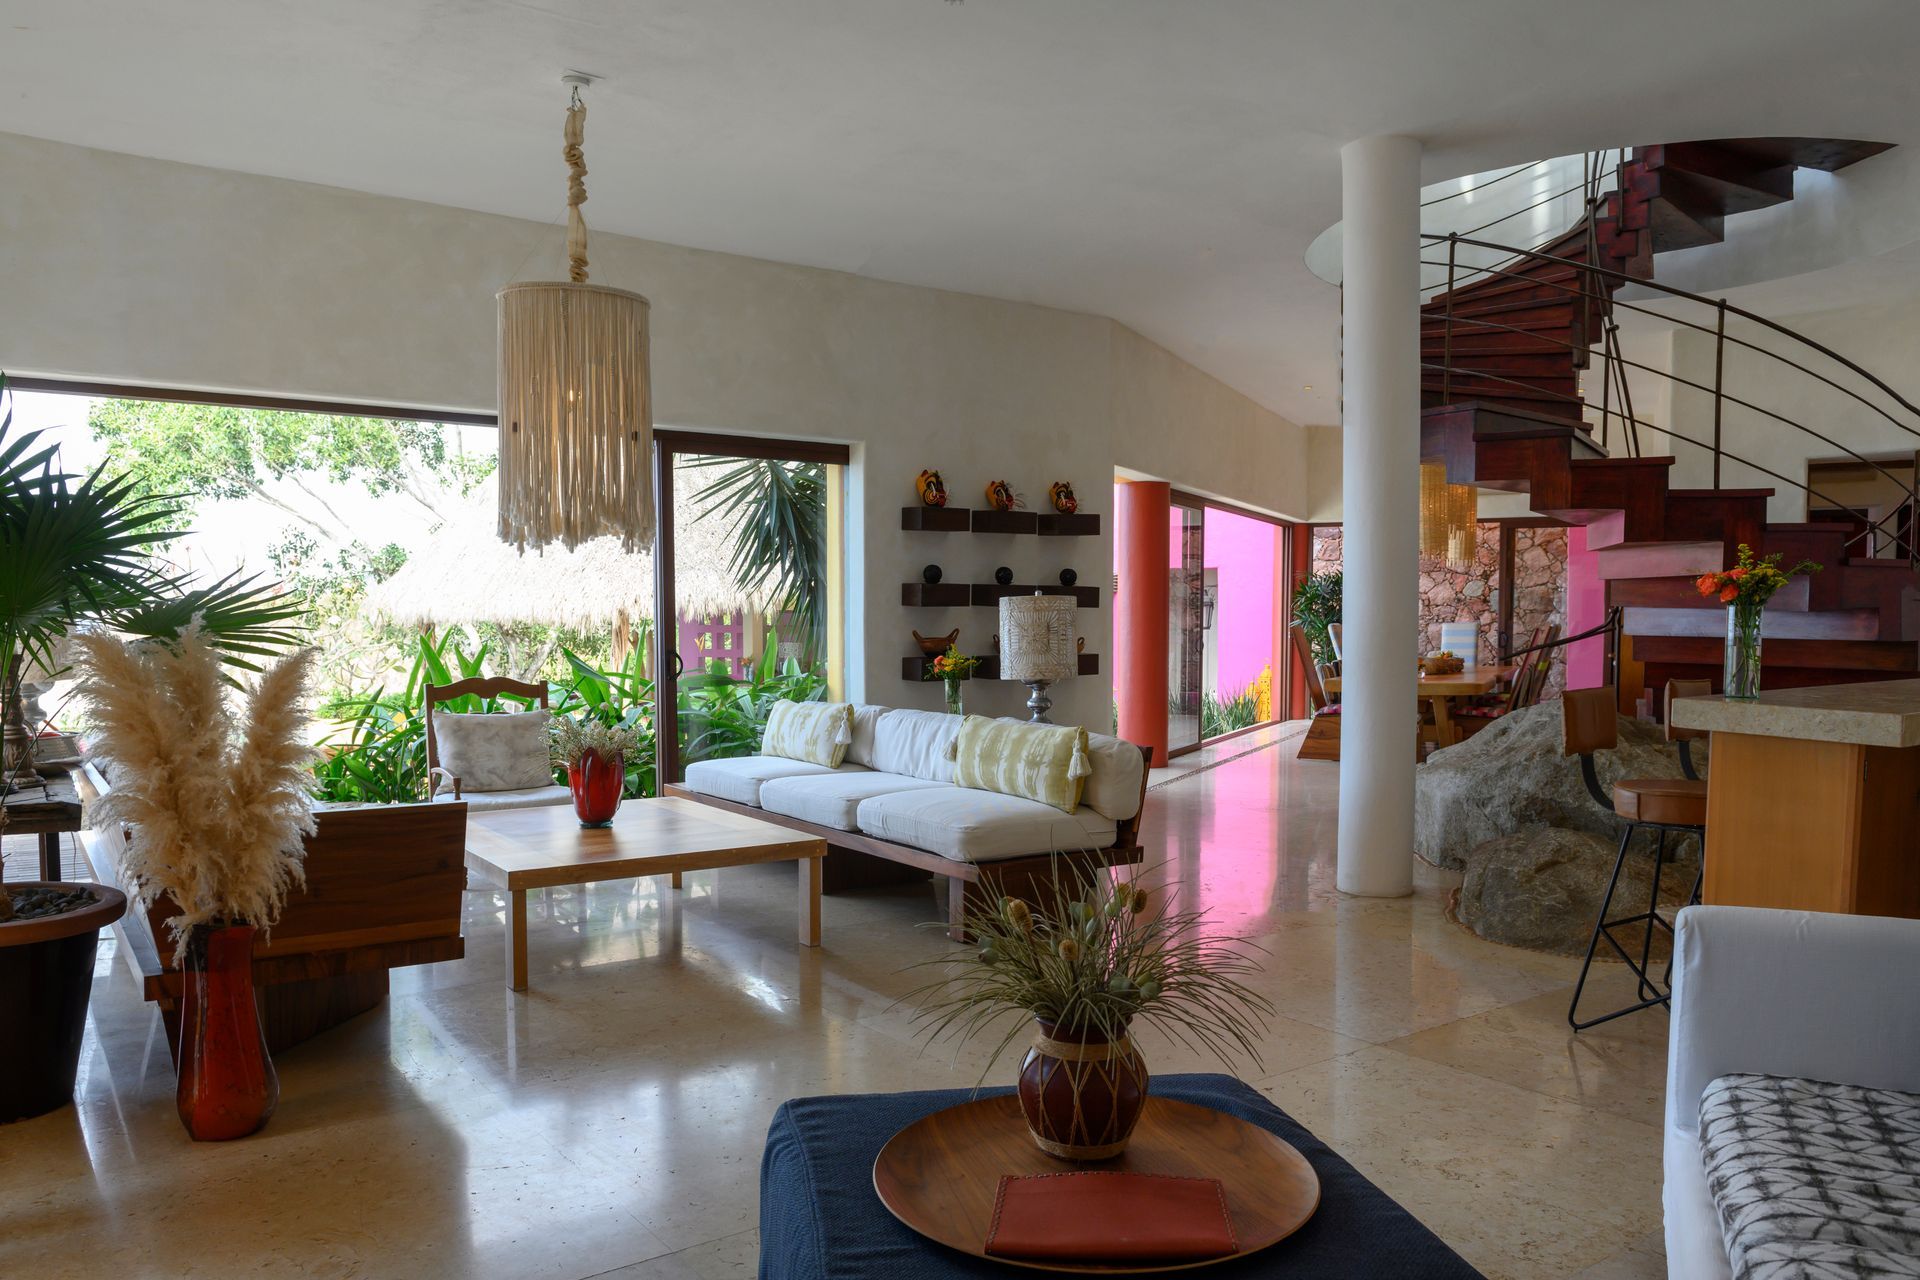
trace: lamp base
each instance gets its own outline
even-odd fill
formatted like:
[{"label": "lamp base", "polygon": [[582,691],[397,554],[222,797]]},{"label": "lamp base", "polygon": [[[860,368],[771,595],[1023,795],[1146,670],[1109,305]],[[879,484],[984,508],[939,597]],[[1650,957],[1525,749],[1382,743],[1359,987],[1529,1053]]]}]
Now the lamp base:
[{"label": "lamp base", "polygon": [[1030,689],[1026,705],[1030,712],[1029,723],[1053,723],[1047,714],[1051,707],[1052,703],[1047,691],[1052,682],[1047,680],[1028,680],[1023,682]]}]

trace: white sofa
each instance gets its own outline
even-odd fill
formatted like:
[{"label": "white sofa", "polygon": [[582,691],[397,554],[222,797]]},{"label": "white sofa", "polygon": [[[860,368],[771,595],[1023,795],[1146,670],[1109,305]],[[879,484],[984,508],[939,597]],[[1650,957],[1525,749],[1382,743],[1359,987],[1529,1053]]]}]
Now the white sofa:
[{"label": "white sofa", "polygon": [[[1835,1110],[1855,1106],[1867,1091],[1920,1091],[1920,920],[1708,906],[1684,909],[1677,920],[1664,1141],[1664,1211],[1669,1275],[1676,1280],[1727,1280],[1740,1261],[1751,1275],[1907,1275],[1920,1269],[1884,1270],[1888,1239],[1900,1255],[1920,1238],[1920,1142],[1910,1142],[1911,1130],[1883,1121],[1851,1127],[1834,1122]],[[1869,1104],[1903,1110],[1902,1100],[1881,1094]],[[1744,1113],[1736,1094],[1750,1092]]]},{"label": "white sofa", "polygon": [[[957,882],[979,883],[983,866],[992,867],[1002,881],[1016,873],[1034,874],[1057,853],[1096,855],[1109,864],[1139,860],[1138,821],[1144,798],[1148,762],[1143,749],[1109,735],[1089,734],[1090,772],[1080,806],[1072,814],[1031,799],[957,786],[947,752],[959,731],[961,716],[856,704],[851,744],[839,769],[783,758],[756,756],[701,761],[688,765],[684,782],[667,788],[667,793],[762,817],[825,837],[833,847],[904,863]],[[958,928],[962,894],[950,895],[950,922]]]}]

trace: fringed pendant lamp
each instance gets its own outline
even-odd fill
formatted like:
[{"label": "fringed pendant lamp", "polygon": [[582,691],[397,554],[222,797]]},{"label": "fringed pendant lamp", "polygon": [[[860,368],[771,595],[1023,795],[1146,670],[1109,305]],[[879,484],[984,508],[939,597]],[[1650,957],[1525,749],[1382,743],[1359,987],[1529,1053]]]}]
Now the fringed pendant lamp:
[{"label": "fringed pendant lamp", "polygon": [[583,142],[586,111],[579,91],[592,77],[572,73],[562,80],[573,87],[565,122],[563,151],[569,171],[567,244],[570,281],[509,284],[498,293],[499,377],[499,537],[522,550],[559,543],[570,549],[598,536],[617,536],[629,553],[650,547],[654,536],[648,299],[636,293],[587,283],[586,227],[579,207],[586,200]]}]

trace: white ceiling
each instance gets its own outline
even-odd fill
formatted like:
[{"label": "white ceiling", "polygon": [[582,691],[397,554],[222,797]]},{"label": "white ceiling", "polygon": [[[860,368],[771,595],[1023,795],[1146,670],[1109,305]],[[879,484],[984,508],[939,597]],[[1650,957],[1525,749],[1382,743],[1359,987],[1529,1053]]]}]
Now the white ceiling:
[{"label": "white ceiling", "polygon": [[562,209],[559,72],[574,66],[606,77],[588,99],[589,224],[642,237],[1112,315],[1296,421],[1335,420],[1337,296],[1301,263],[1308,242],[1339,215],[1338,146],[1368,133],[1409,132],[1427,141],[1426,181],[1596,146],[1714,136],[1797,134],[1920,143],[1920,5],[1902,0],[678,0],[0,0],[0,131],[548,220]]}]

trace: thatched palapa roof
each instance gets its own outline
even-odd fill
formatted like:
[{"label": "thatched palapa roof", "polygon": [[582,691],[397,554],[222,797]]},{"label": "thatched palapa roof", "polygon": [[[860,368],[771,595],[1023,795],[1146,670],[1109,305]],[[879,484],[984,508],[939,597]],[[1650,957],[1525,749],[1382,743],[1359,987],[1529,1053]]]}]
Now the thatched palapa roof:
[{"label": "thatched palapa roof", "polygon": [[[408,561],[395,575],[369,592],[368,605],[375,614],[401,625],[454,625],[467,622],[530,623],[593,630],[613,627],[623,616],[632,621],[652,616],[654,588],[652,552],[623,553],[617,538],[597,538],[570,552],[558,546],[522,554],[497,537],[495,483],[489,479],[442,527],[410,546]],[[680,493],[674,507],[676,593],[681,612],[764,611],[768,601],[749,598],[729,573],[736,526],[722,516],[703,516],[690,495]]]}]

